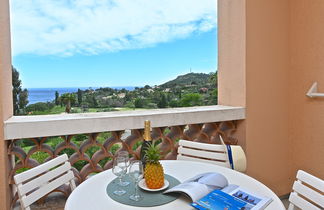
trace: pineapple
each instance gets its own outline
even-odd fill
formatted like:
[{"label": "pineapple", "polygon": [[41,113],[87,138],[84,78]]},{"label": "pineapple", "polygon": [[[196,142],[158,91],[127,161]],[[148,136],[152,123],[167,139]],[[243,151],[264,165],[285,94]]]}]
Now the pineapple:
[{"label": "pineapple", "polygon": [[160,154],[160,149],[153,143],[151,143],[145,152],[145,156],[146,162],[144,172],[145,181],[148,188],[153,189],[158,189],[164,186],[164,175],[163,168],[159,161],[161,155]]}]

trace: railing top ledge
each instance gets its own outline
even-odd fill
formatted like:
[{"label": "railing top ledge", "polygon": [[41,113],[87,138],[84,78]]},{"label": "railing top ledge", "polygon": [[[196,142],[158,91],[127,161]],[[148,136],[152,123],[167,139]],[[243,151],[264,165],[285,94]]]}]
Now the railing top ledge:
[{"label": "railing top ledge", "polygon": [[236,107],[217,105],[215,106],[206,106],[179,108],[144,110],[116,112],[87,113],[75,114],[42,115],[34,116],[14,116],[6,121],[4,127],[6,140],[36,137],[66,135],[73,134],[90,133],[131,129],[136,129],[143,128],[143,120],[152,120],[152,127],[159,127],[179,125],[193,124],[224,121],[245,119],[245,109],[241,107]]}]

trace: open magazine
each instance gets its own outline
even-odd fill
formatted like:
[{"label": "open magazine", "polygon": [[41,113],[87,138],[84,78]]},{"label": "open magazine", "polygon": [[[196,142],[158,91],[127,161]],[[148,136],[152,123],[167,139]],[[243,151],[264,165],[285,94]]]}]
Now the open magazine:
[{"label": "open magazine", "polygon": [[213,172],[208,173],[200,174],[166,191],[163,193],[180,192],[187,194],[193,201],[192,205],[197,209],[215,209],[213,210],[222,209],[220,210],[226,209],[230,210],[232,209],[249,210],[247,209],[256,210],[262,210],[270,203],[272,199],[258,195],[256,195],[243,189],[237,185],[229,184],[227,179],[221,174]]}]

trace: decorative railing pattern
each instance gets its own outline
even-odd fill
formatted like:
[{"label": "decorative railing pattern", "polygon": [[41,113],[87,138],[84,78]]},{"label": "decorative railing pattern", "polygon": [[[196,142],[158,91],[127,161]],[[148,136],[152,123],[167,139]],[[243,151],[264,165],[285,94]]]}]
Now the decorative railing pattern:
[{"label": "decorative railing pattern", "polygon": [[[39,159],[46,161],[57,156],[62,153],[67,153],[75,174],[77,184],[79,184],[85,180],[93,173],[97,173],[111,168],[113,158],[118,151],[125,150],[129,152],[133,159],[138,159],[142,141],[143,129],[133,129],[129,135],[124,135],[125,131],[115,131],[99,133],[92,133],[84,135],[71,135],[55,137],[44,137],[19,140],[12,140],[9,145],[9,153],[12,157],[12,169],[9,176],[13,185],[13,176],[20,171],[32,168],[42,163]],[[232,137],[232,133],[236,130],[236,121],[228,121],[224,122],[220,122],[200,124],[195,124],[165,127],[152,128],[152,139],[157,142],[163,153],[163,159],[176,159],[178,145],[177,143],[179,139],[209,143],[219,143],[219,135],[221,135],[227,144],[236,144],[237,140]],[[62,187],[54,191],[62,192],[68,197],[69,192],[67,188]],[[55,141],[57,145],[53,145],[51,141]],[[17,195],[14,199],[16,202]]]},{"label": "decorative railing pattern", "polygon": [[[161,149],[163,159],[176,159],[179,139],[209,143],[220,143],[219,134],[227,144],[236,144],[238,140],[234,138],[237,122],[245,118],[245,109],[241,107],[234,107],[217,105],[213,106],[181,108],[120,112],[93,113],[33,116],[13,116],[4,123],[5,138],[8,146],[8,153],[11,158],[12,167],[8,175],[13,191],[13,200],[12,204],[16,204],[17,196],[13,180],[14,175],[34,167],[63,153],[67,153],[75,175],[76,184],[80,184],[93,174],[112,168],[113,160],[118,151],[127,150],[132,159],[138,159],[143,139],[143,132],[144,120],[151,120],[152,129],[151,136]],[[55,190],[63,193],[66,197],[70,194],[68,188],[62,187]]]}]

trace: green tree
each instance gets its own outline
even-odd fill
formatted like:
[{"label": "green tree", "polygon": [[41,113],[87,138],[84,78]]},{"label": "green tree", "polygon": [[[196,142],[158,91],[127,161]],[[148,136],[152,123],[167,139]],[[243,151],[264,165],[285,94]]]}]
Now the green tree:
[{"label": "green tree", "polygon": [[25,89],[21,91],[19,95],[19,111],[20,109],[22,114],[23,112],[25,115],[26,110],[26,107],[29,102],[28,99],[28,91],[29,90]]},{"label": "green tree", "polygon": [[179,104],[177,100],[172,100],[169,102],[169,106],[173,108],[175,107],[179,107]]},{"label": "green tree", "polygon": [[20,94],[22,90],[21,85],[21,80],[19,78],[19,73],[12,65],[12,82],[13,90],[12,88],[13,94],[13,105],[14,115],[18,115],[19,111],[19,94]]},{"label": "green tree", "polygon": [[166,108],[168,105],[167,99],[164,93],[163,94],[162,92],[161,97],[157,105],[159,108]]},{"label": "green tree", "polygon": [[13,102],[13,107],[14,115],[23,114],[25,111],[26,106],[28,103],[28,90],[26,89],[22,90],[22,86],[21,88],[22,83],[20,79],[19,78],[19,73],[16,68],[15,69],[12,65],[12,84]]},{"label": "green tree", "polygon": [[203,102],[202,97],[200,94],[196,93],[187,93],[189,94],[185,94],[182,98],[180,102],[180,105],[183,107],[198,106],[202,105]]},{"label": "green tree", "polygon": [[213,72],[208,75],[210,75],[209,78],[210,83],[212,83],[212,85],[216,85],[217,88],[218,76],[217,72],[213,73]]},{"label": "green tree", "polygon": [[78,89],[77,96],[79,106],[81,106],[82,102],[82,93],[81,89]]},{"label": "green tree", "polygon": [[135,106],[133,102],[130,101],[126,103],[125,106],[126,107],[133,109],[135,109]]},{"label": "green tree", "polygon": [[152,102],[158,104],[161,98],[162,92],[158,90],[156,90],[153,92],[152,101]]},{"label": "green tree", "polygon": [[73,104],[76,100],[76,98],[75,94],[71,93],[66,93],[61,95],[60,99],[65,105],[66,106],[65,111],[68,113],[72,112],[71,111],[71,104]]},{"label": "green tree", "polygon": [[144,106],[144,100],[140,98],[136,98],[134,102],[135,109],[136,108],[143,108]]},{"label": "green tree", "polygon": [[40,111],[44,111],[48,110],[48,107],[46,103],[42,102],[36,102],[38,103],[31,104],[27,106],[26,110],[29,112]]},{"label": "green tree", "polygon": [[54,103],[48,102],[39,102],[37,103],[31,104],[26,107],[26,111],[29,112],[46,112],[44,111],[48,112],[54,107]]},{"label": "green tree", "polygon": [[98,107],[98,103],[96,98],[95,95],[93,95],[92,100],[93,107],[96,108]]},{"label": "green tree", "polygon": [[209,99],[209,104],[212,105],[216,105],[217,103],[218,95],[218,91],[219,90],[215,89],[211,92]]},{"label": "green tree", "polygon": [[128,92],[126,92],[125,97],[126,98],[124,98],[126,102],[131,101],[132,97],[132,94]]},{"label": "green tree", "polygon": [[172,99],[171,94],[169,93],[165,96],[167,96],[166,99],[167,97],[167,102],[170,102]]},{"label": "green tree", "polygon": [[180,99],[182,98],[182,89],[178,87],[177,86],[174,90],[174,94]]},{"label": "green tree", "polygon": [[149,103],[144,107],[150,109],[154,109],[158,108],[157,104],[153,103]]},{"label": "green tree", "polygon": [[55,105],[59,105],[60,104],[59,99],[59,92],[57,91],[55,91]]}]

